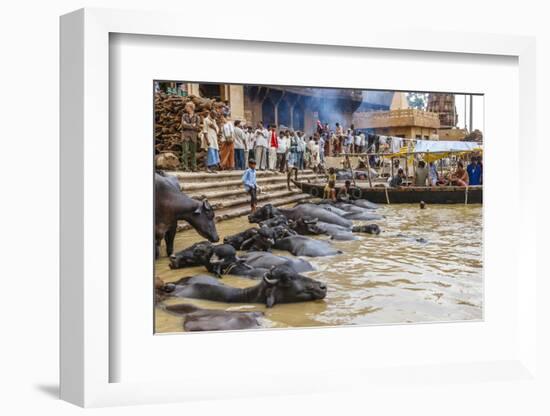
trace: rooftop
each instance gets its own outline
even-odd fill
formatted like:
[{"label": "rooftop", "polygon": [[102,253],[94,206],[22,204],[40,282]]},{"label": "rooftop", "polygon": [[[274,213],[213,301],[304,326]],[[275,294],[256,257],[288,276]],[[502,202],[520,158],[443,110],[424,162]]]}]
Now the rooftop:
[{"label": "rooftop", "polygon": [[440,121],[437,113],[423,111],[421,110],[408,108],[410,109],[402,109],[386,111],[377,111],[361,113],[355,113],[354,117],[361,118],[365,128],[382,128],[395,127],[414,126],[439,129],[440,127]]}]

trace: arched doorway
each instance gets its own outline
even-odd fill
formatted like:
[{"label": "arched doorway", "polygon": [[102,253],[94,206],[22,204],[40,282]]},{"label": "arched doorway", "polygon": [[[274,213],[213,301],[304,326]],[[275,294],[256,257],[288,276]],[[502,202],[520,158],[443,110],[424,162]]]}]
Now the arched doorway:
[{"label": "arched doorway", "polygon": [[283,125],[286,127],[291,127],[290,107],[289,106],[287,101],[282,99],[279,103],[278,108],[278,123],[279,125]]},{"label": "arched doorway", "polygon": [[268,125],[269,124],[275,124],[275,116],[274,105],[271,99],[267,98],[263,101],[262,106],[262,119],[264,126]]}]

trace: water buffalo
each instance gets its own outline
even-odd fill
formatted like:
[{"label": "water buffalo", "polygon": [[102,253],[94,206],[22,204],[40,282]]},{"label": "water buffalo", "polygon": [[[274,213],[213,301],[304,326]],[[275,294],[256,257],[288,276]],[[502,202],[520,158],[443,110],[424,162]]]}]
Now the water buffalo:
[{"label": "water buffalo", "polygon": [[175,254],[170,257],[170,268],[174,269],[192,266],[205,266],[207,270],[218,276],[229,274],[246,277],[255,278],[260,277],[273,266],[280,265],[287,265],[297,272],[311,271],[313,268],[310,263],[302,259],[295,259],[277,256],[264,252],[250,252],[241,257],[237,257],[235,248],[228,244],[214,245],[208,242],[199,242]]},{"label": "water buffalo", "polygon": [[255,234],[241,244],[240,250],[257,251],[271,251],[271,249],[275,243],[275,239],[276,235],[275,231],[271,228],[263,226],[256,230],[258,231]]},{"label": "water buffalo", "polygon": [[351,228],[352,222],[334,213],[328,211],[315,204],[304,203],[289,209],[278,209],[269,204],[257,209],[253,214],[249,215],[249,221],[253,223],[261,222],[282,214],[289,220],[297,221],[301,218],[308,217],[312,217],[324,222],[339,225],[347,228]]},{"label": "water buffalo", "polygon": [[298,234],[295,231],[284,225],[277,225],[279,226],[269,227],[263,226],[259,228],[257,234],[252,237],[241,245],[241,250],[256,251],[271,251],[271,248],[275,245],[278,240]]},{"label": "water buffalo", "polygon": [[261,312],[251,312],[229,311],[206,309],[201,308],[188,304],[177,304],[173,305],[166,305],[162,308],[170,313],[175,314],[184,318],[183,326],[185,331],[206,331],[229,330],[252,329],[261,327],[260,319],[265,315]]},{"label": "water buffalo", "polygon": [[217,277],[221,277],[222,275],[227,273],[228,269],[237,262],[236,251],[234,247],[228,244],[221,244],[219,245],[213,245],[209,247],[203,246],[195,248],[194,252],[194,256],[200,260],[209,272],[214,273]]},{"label": "water buffalo", "polygon": [[279,256],[266,252],[248,252],[239,259],[244,261],[246,265],[256,269],[268,270],[275,266],[285,265],[289,267],[293,270],[298,273],[306,272],[314,270],[313,266],[307,261],[303,259],[286,257],[284,256]]},{"label": "water buffalo", "polygon": [[177,178],[156,172],[155,175],[155,232],[156,248],[155,252],[157,259],[160,253],[160,243],[163,238],[166,243],[167,255],[170,256],[173,251],[173,244],[178,220],[185,220],[202,236],[212,242],[217,242],[219,239],[214,220],[214,211],[207,200],[199,201],[192,199],[180,191]]},{"label": "water buffalo", "polygon": [[378,220],[382,219],[382,216],[375,214],[371,213],[368,209],[357,206],[341,202],[340,203],[330,204],[319,204],[319,206],[326,210],[343,217],[349,220],[361,220],[363,221]]},{"label": "water buffalo", "polygon": [[339,240],[351,240],[356,239],[349,228],[344,227],[319,221],[315,218],[305,217],[307,218],[302,218],[297,221],[291,223],[291,228],[301,235],[329,235],[332,239]]},{"label": "water buffalo", "polygon": [[205,260],[201,257],[200,257],[195,253],[195,249],[200,248],[207,247],[211,247],[214,245],[207,241],[202,241],[195,244],[176,253],[170,255],[169,262],[170,260],[169,267],[172,269],[176,269],[188,267],[200,266],[205,264]]},{"label": "water buffalo", "polygon": [[172,270],[186,267],[201,266],[205,266],[207,270],[219,276],[221,275],[221,271],[230,264],[236,261],[236,252],[235,248],[228,244],[214,245],[206,240],[195,244],[170,256],[170,262],[169,266]]},{"label": "water buffalo", "polygon": [[356,199],[358,200],[353,200],[349,202],[359,207],[367,209],[378,209],[378,205],[367,200],[363,199]]},{"label": "water buffalo", "polygon": [[249,222],[252,223],[259,223],[268,220],[270,220],[283,214],[275,207],[271,204],[267,204],[257,209],[254,213],[253,213],[248,216]]},{"label": "water buffalo", "polygon": [[257,285],[246,288],[237,288],[229,286],[210,276],[197,276],[183,278],[173,284],[166,284],[163,289],[172,296],[202,299],[230,303],[256,303],[265,304],[269,309],[278,303],[288,303],[317,300],[323,299],[326,295],[327,289],[325,284],[297,273],[285,265],[275,267],[265,273],[261,281]]},{"label": "water buffalo", "polygon": [[304,236],[291,236],[278,240],[275,245],[275,248],[288,251],[294,255],[299,256],[317,257],[322,256],[329,256],[343,253],[342,251],[335,249],[331,244],[326,241],[312,239]]},{"label": "water buffalo", "polygon": [[289,224],[288,220],[284,215],[280,214],[278,214],[271,218],[259,222],[260,227],[261,226],[265,226],[269,227],[282,226],[280,225],[286,226]]},{"label": "water buffalo", "polygon": [[378,235],[381,231],[379,226],[376,224],[369,224],[367,225],[363,225],[353,226],[352,228],[352,232],[357,233],[365,233]]},{"label": "water buffalo", "polygon": [[258,228],[250,228],[242,232],[224,238],[223,243],[225,244],[229,244],[235,248],[235,249],[240,250],[243,243],[251,238],[258,233]]}]

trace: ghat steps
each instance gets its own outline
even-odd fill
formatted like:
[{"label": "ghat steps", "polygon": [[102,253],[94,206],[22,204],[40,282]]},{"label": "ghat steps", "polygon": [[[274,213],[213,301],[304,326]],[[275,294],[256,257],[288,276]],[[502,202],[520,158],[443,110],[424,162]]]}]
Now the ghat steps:
[{"label": "ghat steps", "polygon": [[[214,209],[216,222],[239,217],[250,213],[250,197],[244,191],[241,178],[243,171],[231,171],[211,173],[200,172],[196,173],[175,171],[166,173],[177,177],[182,191],[193,198],[200,200],[207,198]],[[269,171],[257,171],[257,182],[262,191],[257,196],[259,205],[270,203],[277,207],[310,199],[310,195],[302,193],[293,186],[290,191],[287,187],[287,174]],[[303,180],[315,181],[325,177],[310,170],[300,171],[299,178]],[[189,223],[181,220],[178,224],[178,231],[190,229]]]}]

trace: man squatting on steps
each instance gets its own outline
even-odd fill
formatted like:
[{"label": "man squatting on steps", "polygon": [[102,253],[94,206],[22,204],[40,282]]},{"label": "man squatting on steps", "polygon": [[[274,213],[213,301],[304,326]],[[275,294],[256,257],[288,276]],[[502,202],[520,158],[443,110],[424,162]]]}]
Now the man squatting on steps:
[{"label": "man squatting on steps", "polygon": [[244,186],[245,191],[250,194],[251,200],[251,212],[254,213],[256,209],[257,198],[256,171],[255,169],[256,165],[256,161],[253,159],[249,159],[249,167],[244,173],[242,179]]}]

